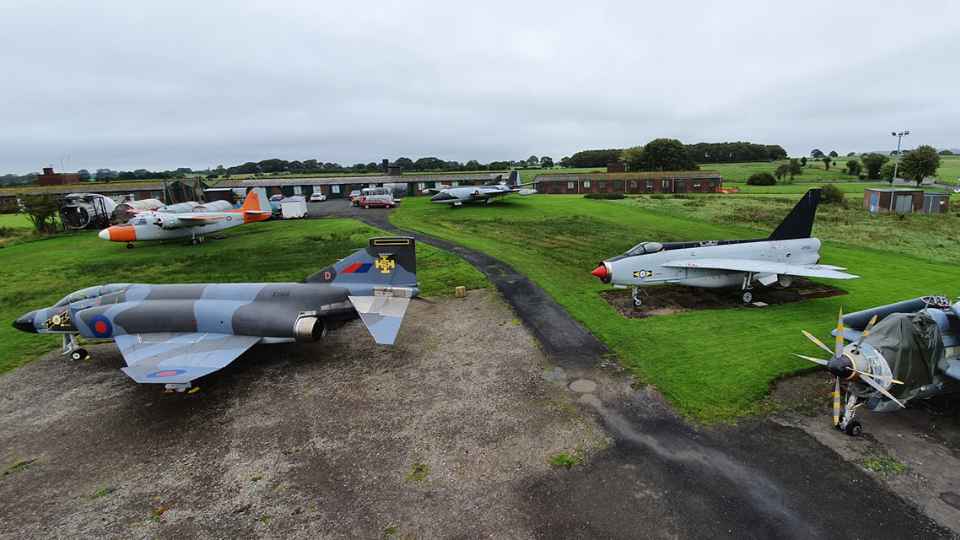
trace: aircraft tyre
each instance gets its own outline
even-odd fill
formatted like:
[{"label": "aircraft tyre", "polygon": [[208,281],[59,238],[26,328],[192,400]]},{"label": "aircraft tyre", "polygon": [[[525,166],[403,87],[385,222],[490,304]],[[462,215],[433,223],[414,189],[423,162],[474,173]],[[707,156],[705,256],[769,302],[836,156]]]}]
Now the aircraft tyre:
[{"label": "aircraft tyre", "polygon": [[749,304],[752,302],[753,298],[752,293],[749,291],[744,291],[742,295],[742,299],[744,304]]},{"label": "aircraft tyre", "polygon": [[847,425],[844,431],[848,435],[852,437],[857,437],[861,435],[863,430],[862,426],[860,422],[854,420]]},{"label": "aircraft tyre", "polygon": [[88,352],[82,348],[78,348],[71,352],[70,355],[71,360],[76,361],[81,361],[87,359],[89,356]]},{"label": "aircraft tyre", "polygon": [[128,249],[132,249],[134,248],[134,244],[131,242],[130,242],[126,244],[126,248]]}]

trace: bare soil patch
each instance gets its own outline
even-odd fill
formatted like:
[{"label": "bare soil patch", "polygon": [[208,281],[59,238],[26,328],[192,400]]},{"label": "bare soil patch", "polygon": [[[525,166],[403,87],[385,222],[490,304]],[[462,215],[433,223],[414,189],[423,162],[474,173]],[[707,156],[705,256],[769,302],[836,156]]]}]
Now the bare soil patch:
[{"label": "bare soil patch", "polygon": [[[638,308],[633,306],[631,289],[619,289],[604,291],[600,295],[623,316],[629,318],[643,318],[661,315],[668,315],[686,311],[739,308],[754,309],[758,306],[743,304],[738,289],[709,289],[689,287],[678,285],[665,285],[641,289],[643,305]],[[799,302],[809,299],[846,295],[846,290],[804,279],[795,279],[790,288],[781,288],[776,285],[769,287],[755,287],[752,291],[755,303],[760,302],[770,305],[778,305]]]}]

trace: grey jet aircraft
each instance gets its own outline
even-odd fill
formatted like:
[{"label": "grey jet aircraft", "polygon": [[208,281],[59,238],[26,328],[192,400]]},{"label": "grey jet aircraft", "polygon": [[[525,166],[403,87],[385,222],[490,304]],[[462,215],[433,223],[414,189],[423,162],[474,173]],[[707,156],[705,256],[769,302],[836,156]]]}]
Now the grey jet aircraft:
[{"label": "grey jet aircraft", "polygon": [[754,281],[766,286],[778,283],[783,287],[791,286],[793,276],[838,279],[850,279],[859,277],[842,271],[846,268],[819,264],[821,241],[810,236],[820,196],[819,188],[808,191],[771,235],[765,239],[705,241],[663,243],[655,242],[642,242],[621,255],[603,261],[591,273],[602,281],[619,288],[632,287],[634,304],[639,307],[642,303],[639,293],[641,287],[670,284],[707,288],[741,287],[743,302],[749,304],[753,300],[752,290]]},{"label": "grey jet aircraft", "polygon": [[522,195],[529,195],[537,193],[535,189],[527,189],[521,187],[529,184],[518,184],[518,171],[513,171],[510,176],[509,183],[504,181],[494,184],[488,184],[477,186],[444,186],[437,188],[430,188],[425,191],[435,194],[430,199],[432,203],[447,204],[457,208],[467,203],[479,203],[488,204],[496,198],[515,193]]},{"label": "grey jet aircraft", "polygon": [[172,285],[114,284],[90,287],[69,294],[53,306],[30,312],[15,320],[13,327],[26,332],[63,334],[63,353],[78,361],[87,357],[87,352],[78,345],[76,337],[114,340],[125,360],[124,372],[138,383],[164,384],[166,389],[181,392],[191,388],[192,381],[223,368],[254,345],[319,340],[329,331],[358,316],[378,344],[393,345],[410,299],[417,295],[415,240],[407,237],[371,238],[367,247],[297,283],[176,284]]},{"label": "grey jet aircraft", "polygon": [[802,332],[807,338],[830,355],[828,360],[797,354],[802,358],[826,367],[835,379],[833,398],[833,423],[836,428],[852,436],[860,435],[863,426],[854,419],[856,409],[863,405],[874,412],[889,412],[901,409],[913,400],[922,400],[960,392],[960,302],[953,303],[945,296],[926,296],[840,316],[833,332],[835,342],[833,350],[806,330]]}]

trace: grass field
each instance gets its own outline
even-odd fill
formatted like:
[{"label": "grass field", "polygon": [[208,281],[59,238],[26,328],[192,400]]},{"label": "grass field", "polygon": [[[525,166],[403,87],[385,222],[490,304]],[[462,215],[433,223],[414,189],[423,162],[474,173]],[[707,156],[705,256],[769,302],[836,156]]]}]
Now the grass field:
[{"label": "grass field", "polygon": [[0,214],[0,228],[23,229],[29,229],[33,227],[32,223],[28,217],[24,214]]},{"label": "grass field", "polygon": [[[626,203],[554,195],[510,198],[487,207],[466,207],[455,210],[430,204],[424,199],[408,199],[391,218],[396,225],[429,233],[493,255],[529,276],[621,357],[621,361],[642,380],[655,385],[683,414],[705,421],[723,421],[761,410],[761,400],[767,395],[771,382],[782,376],[811,368],[791,355],[795,352],[815,353],[799,331],[807,328],[825,339],[840,307],[850,311],[924,294],[957,295],[956,284],[960,276],[955,263],[932,261],[922,257],[923,249],[912,250],[913,256],[890,251],[899,232],[899,223],[880,223],[888,241],[870,246],[824,242],[823,262],[848,267],[863,278],[835,284],[849,291],[850,295],[758,309],[741,308],[684,313],[647,319],[624,319],[598,293],[609,289],[589,274],[599,260],[620,253],[642,240],[674,241],[678,240],[757,237],[768,233],[768,216],[761,221],[762,232],[742,225],[694,220],[686,210],[665,207],[657,211]],[[757,205],[744,196],[732,200]],[[817,226],[830,228],[829,219]],[[950,247],[956,240],[942,239]]]},{"label": "grass field", "polygon": [[[353,220],[299,220],[266,222],[226,231],[224,240],[211,240],[199,248],[181,242],[142,244],[128,251],[123,244],[105,242],[97,238],[95,232],[64,234],[44,239],[19,243],[0,250],[0,265],[4,270],[0,286],[0,372],[11,369],[59,346],[59,338],[22,333],[11,328],[11,322],[26,311],[51,305],[70,292],[89,286],[110,283],[173,283],[298,281],[366,244],[367,239],[383,233]],[[475,288],[487,286],[485,278],[471,266],[454,256],[421,243],[418,247],[418,276],[424,296],[452,294],[452,287],[459,285]]]}]

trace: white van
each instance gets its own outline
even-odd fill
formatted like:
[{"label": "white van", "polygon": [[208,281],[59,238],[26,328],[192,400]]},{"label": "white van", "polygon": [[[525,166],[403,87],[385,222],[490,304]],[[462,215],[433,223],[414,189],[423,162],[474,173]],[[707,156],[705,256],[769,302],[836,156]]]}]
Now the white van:
[{"label": "white van", "polygon": [[379,207],[388,208],[393,208],[396,204],[390,188],[380,187],[376,188],[364,188],[361,192],[359,199],[358,205],[363,208]]}]

